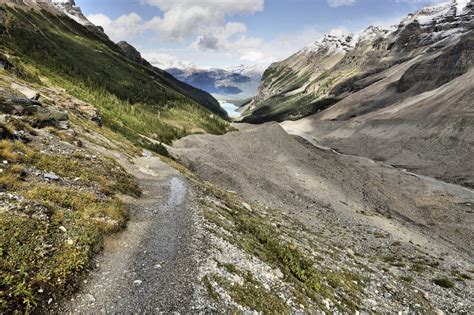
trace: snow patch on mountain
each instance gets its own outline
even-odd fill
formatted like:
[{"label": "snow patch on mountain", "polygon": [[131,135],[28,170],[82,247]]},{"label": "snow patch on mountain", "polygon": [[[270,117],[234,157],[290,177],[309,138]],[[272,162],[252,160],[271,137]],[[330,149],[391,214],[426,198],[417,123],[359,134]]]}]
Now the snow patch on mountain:
[{"label": "snow patch on mountain", "polygon": [[324,52],[328,55],[332,55],[338,53],[345,53],[354,48],[357,41],[357,37],[353,34],[336,35],[326,34],[322,39],[311,44],[302,50],[301,53],[310,54],[315,54],[320,52]]},{"label": "snow patch on mountain", "polygon": [[362,42],[373,41],[377,39],[378,38],[385,37],[392,31],[376,26],[370,26],[363,31],[363,32],[358,35],[357,36],[358,42]]},{"label": "snow patch on mountain", "polygon": [[401,25],[406,25],[412,23],[416,21],[421,25],[428,25],[439,22],[442,19],[448,17],[455,17],[460,16],[466,13],[466,9],[471,0],[450,0],[452,1],[435,4],[425,7],[414,13],[410,14],[401,21]]},{"label": "snow patch on mountain", "polygon": [[265,71],[266,67],[261,66],[257,65],[239,65],[237,66],[233,66],[224,68],[225,71],[233,73],[237,73],[241,75],[246,76],[253,78],[257,78],[260,79],[264,71]]},{"label": "snow patch on mountain", "polygon": [[83,26],[90,26],[95,25],[89,21],[84,15],[81,10],[80,7],[76,6],[75,1],[73,0],[52,0],[52,4],[67,16]]}]

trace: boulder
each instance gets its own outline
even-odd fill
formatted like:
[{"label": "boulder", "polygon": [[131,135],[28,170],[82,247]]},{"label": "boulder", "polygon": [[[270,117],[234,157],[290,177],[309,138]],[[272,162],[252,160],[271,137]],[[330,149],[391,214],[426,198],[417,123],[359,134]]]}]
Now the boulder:
[{"label": "boulder", "polygon": [[21,114],[24,110],[24,107],[20,105],[16,105],[11,102],[3,102],[1,99],[0,102],[0,112],[6,114],[13,115],[17,115]]},{"label": "boulder", "polygon": [[29,113],[28,107],[36,106],[40,107],[41,103],[37,102],[39,101],[13,96],[7,96],[0,93],[0,113],[8,114],[13,115],[24,115]]},{"label": "boulder", "polygon": [[43,178],[48,181],[58,181],[62,179],[57,175],[53,173],[47,173],[43,175]]},{"label": "boulder", "polygon": [[53,109],[49,109],[38,106],[31,106],[27,108],[28,113],[32,116],[30,123],[33,127],[38,128],[42,128],[50,126],[60,128],[67,127],[68,129],[68,124],[63,123],[68,121],[68,114],[65,112]]},{"label": "boulder", "polygon": [[26,97],[28,99],[33,100],[37,100],[41,97],[40,96],[39,92],[36,91],[24,86],[19,85],[15,83],[12,83],[11,86],[12,89],[20,93]]}]

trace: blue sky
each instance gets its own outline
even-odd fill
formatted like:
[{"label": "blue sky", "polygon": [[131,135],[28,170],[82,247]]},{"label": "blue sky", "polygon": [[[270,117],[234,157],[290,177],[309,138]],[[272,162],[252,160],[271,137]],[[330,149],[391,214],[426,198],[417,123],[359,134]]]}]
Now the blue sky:
[{"label": "blue sky", "polygon": [[160,67],[191,65],[202,67],[224,67],[242,64],[256,64],[265,66],[272,62],[285,58],[319,38],[326,33],[360,32],[366,27],[373,24],[387,26],[398,23],[401,17],[438,0],[99,0],[76,0],[76,4],[81,7],[85,15],[93,22],[104,27],[107,34],[115,41],[126,40],[139,49],[146,58]]}]

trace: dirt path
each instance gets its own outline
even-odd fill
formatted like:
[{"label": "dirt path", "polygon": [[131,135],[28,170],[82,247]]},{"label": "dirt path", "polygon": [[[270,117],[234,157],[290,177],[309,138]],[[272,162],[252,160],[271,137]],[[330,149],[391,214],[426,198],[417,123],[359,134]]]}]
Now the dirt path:
[{"label": "dirt path", "polygon": [[106,241],[104,252],[95,261],[97,268],[88,278],[79,292],[63,308],[60,312],[87,313],[105,312],[110,313],[178,312],[185,313],[190,311],[193,298],[196,264],[192,247],[194,230],[193,225],[193,217],[194,209],[192,192],[185,180],[179,173],[155,157],[143,157],[135,160],[133,165],[121,161],[128,170],[137,177],[143,190],[143,196],[137,200],[129,200],[130,220],[125,231]]}]

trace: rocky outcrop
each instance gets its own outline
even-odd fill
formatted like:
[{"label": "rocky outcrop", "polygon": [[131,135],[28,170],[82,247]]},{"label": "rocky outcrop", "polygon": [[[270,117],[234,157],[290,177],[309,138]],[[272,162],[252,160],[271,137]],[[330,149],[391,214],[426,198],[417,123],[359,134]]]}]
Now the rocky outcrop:
[{"label": "rocky outcrop", "polygon": [[36,128],[42,128],[50,126],[56,127],[62,129],[68,129],[68,124],[67,122],[69,118],[67,113],[57,108],[49,107],[44,107],[39,101],[21,96],[21,97],[2,91],[0,94],[0,113],[11,115],[22,116],[27,117],[30,125]]},{"label": "rocky outcrop", "polygon": [[143,65],[152,67],[151,66],[151,64],[143,58],[142,57],[141,53],[134,47],[125,41],[121,41],[117,43],[117,44],[127,58]]},{"label": "rocky outcrop", "polygon": [[33,100],[37,100],[41,97],[40,96],[39,92],[36,91],[29,88],[28,87],[19,85],[15,83],[12,83],[11,86],[12,89],[22,94],[23,95],[27,98]]}]

